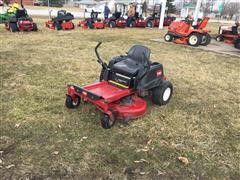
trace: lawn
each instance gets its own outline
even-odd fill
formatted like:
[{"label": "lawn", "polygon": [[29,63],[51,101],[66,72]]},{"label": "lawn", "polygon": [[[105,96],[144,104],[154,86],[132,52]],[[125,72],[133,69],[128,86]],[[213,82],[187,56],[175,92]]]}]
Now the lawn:
[{"label": "lawn", "polygon": [[[126,179],[195,178],[240,179],[240,119],[239,115],[240,81],[239,75],[240,59],[236,57],[226,56],[218,54],[171,43],[167,44],[150,41],[155,38],[162,38],[166,30],[162,31],[155,29],[122,29],[84,30],[77,28],[72,31],[52,31],[43,27],[45,19],[35,18],[39,26],[39,32],[19,33],[11,33],[6,31],[2,24],[0,28],[0,62],[1,68],[0,75],[1,79],[0,100],[1,113],[0,142],[0,169],[1,179],[92,179]],[[174,86],[174,93],[170,103],[162,107],[154,105],[146,98],[148,102],[148,111],[146,115],[128,124],[118,123],[110,130],[103,129],[100,125],[101,114],[92,104],[85,104],[74,110],[69,110],[64,106],[65,101],[66,85],[72,83],[83,85],[93,82],[98,78],[100,70],[94,54],[94,48],[98,41],[104,41],[99,51],[106,62],[116,55],[125,53],[131,45],[138,43],[148,46],[152,50],[151,59],[160,62],[164,65],[165,74]],[[209,29],[216,33],[218,28],[218,24],[210,24]]]}]

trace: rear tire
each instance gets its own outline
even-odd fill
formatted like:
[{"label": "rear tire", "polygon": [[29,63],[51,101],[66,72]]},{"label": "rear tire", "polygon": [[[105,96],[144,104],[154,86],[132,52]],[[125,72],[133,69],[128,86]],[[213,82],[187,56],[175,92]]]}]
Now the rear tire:
[{"label": "rear tire", "polygon": [[238,49],[240,49],[240,39],[237,39],[234,44],[234,47]]},{"label": "rear tire", "polygon": [[164,40],[167,42],[171,42],[173,40],[173,36],[170,34],[168,33],[164,36]]},{"label": "rear tire", "polygon": [[37,24],[35,23],[33,23],[33,27],[32,31],[38,31]]},{"label": "rear tire", "polygon": [[103,118],[101,120],[101,124],[104,129],[109,129],[115,124],[115,120],[111,120],[107,114],[104,114]]},{"label": "rear tire", "polygon": [[171,83],[172,82],[167,81],[163,81],[160,85],[160,86],[157,87],[152,90],[152,100],[154,104],[161,105],[166,105],[170,100],[172,96],[173,91],[173,87]]},{"label": "rear tire", "polygon": [[201,43],[202,39],[201,35],[197,33],[193,33],[189,35],[188,40],[187,40],[189,45],[191,46],[195,46],[196,47]]},{"label": "rear tire", "polygon": [[9,28],[10,32],[18,32],[19,30],[17,26],[17,23],[14,23],[10,22],[9,24]]},{"label": "rear tire", "polygon": [[78,107],[80,104],[81,100],[77,95],[76,100],[76,101],[73,100],[71,96],[67,95],[66,99],[65,104],[67,108],[72,109]]},{"label": "rear tire", "polygon": [[153,27],[153,23],[150,19],[148,22],[147,20],[147,27],[152,28]]},{"label": "rear tire", "polygon": [[135,27],[135,21],[133,21],[131,22],[129,27],[131,28]]},{"label": "rear tire", "polygon": [[211,42],[211,36],[207,33],[205,34],[203,34],[202,37],[201,45],[206,46]]},{"label": "rear tire", "polygon": [[116,23],[114,21],[110,21],[109,26],[111,28],[115,28],[116,27]]}]

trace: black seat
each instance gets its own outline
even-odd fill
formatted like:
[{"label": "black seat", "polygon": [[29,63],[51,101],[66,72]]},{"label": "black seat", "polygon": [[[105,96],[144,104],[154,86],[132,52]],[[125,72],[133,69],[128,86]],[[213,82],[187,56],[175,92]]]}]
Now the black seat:
[{"label": "black seat", "polygon": [[57,13],[57,17],[51,19],[56,22],[61,21],[69,21],[74,19],[74,16],[70,13],[68,13],[64,10],[59,10]]},{"label": "black seat", "polygon": [[19,8],[16,12],[16,16],[17,20],[19,18],[27,17],[27,14],[25,9],[21,10]]},{"label": "black seat", "polygon": [[[150,49],[144,46],[140,45],[133,45],[135,46],[131,47],[127,54],[127,55],[124,59],[119,62],[115,63],[112,67],[112,71],[126,76],[131,77],[137,76],[137,75],[139,71],[143,71],[150,66],[150,60],[149,62],[150,54]],[[143,74],[142,72],[141,74]]]},{"label": "black seat", "polygon": [[57,13],[58,16],[62,16],[66,14],[66,10],[59,10]]},{"label": "black seat", "polygon": [[113,15],[114,19],[119,19],[121,16],[121,12],[115,12]]}]

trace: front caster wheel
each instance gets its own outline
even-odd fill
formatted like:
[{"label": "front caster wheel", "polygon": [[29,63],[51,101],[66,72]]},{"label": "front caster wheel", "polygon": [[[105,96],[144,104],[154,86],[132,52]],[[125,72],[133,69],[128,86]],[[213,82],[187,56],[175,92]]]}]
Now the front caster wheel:
[{"label": "front caster wheel", "polygon": [[107,114],[104,114],[103,118],[101,120],[101,124],[104,129],[109,129],[114,125],[115,121],[115,119],[111,120]]},{"label": "front caster wheel", "polygon": [[72,98],[72,97],[67,95],[66,99],[65,104],[67,108],[72,109],[78,107],[80,105],[81,99],[77,96],[74,101]]},{"label": "front caster wheel", "polygon": [[171,42],[173,39],[174,37],[170,34],[168,33],[164,36],[164,40],[167,42]]},{"label": "front caster wheel", "polygon": [[220,42],[224,41],[224,39],[222,35],[217,35],[219,36],[216,36],[215,40],[216,38],[216,41]]},{"label": "front caster wheel", "polygon": [[173,91],[173,87],[171,83],[172,82],[166,81],[164,81],[160,84],[161,85],[153,89],[152,94],[152,100],[154,104],[161,105],[165,105],[170,101]]}]

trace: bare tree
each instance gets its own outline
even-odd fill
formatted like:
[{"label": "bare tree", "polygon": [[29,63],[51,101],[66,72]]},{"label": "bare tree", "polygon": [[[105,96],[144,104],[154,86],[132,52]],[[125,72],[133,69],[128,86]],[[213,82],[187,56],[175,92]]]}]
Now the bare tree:
[{"label": "bare tree", "polygon": [[223,6],[223,10],[221,14],[221,15],[225,16],[229,16],[230,19],[232,19],[233,15],[236,14],[240,13],[240,3],[234,3],[228,2],[224,2]]},{"label": "bare tree", "polygon": [[211,2],[207,1],[209,2],[203,3],[201,8],[204,16],[206,16],[212,12],[212,8],[213,6],[212,2]]}]

